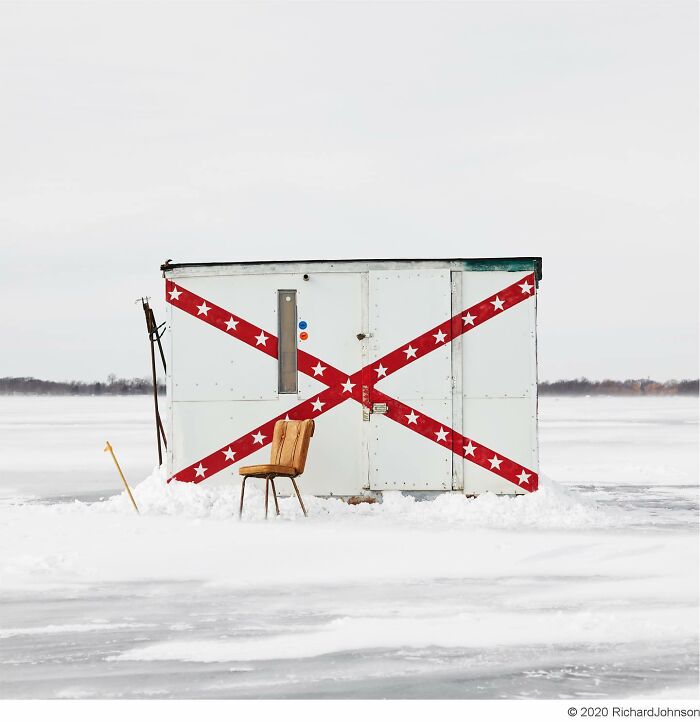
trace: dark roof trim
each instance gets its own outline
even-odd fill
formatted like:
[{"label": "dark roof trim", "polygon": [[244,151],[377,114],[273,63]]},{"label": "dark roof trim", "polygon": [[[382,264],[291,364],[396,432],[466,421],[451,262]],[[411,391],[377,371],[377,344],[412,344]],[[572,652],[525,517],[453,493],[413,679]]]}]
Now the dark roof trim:
[{"label": "dark roof trim", "polygon": [[219,266],[242,266],[267,265],[273,263],[302,263],[306,264],[359,262],[360,263],[385,262],[439,261],[463,264],[465,269],[477,271],[500,270],[528,270],[534,268],[538,282],[542,277],[542,257],[502,257],[500,258],[403,258],[381,259],[291,259],[284,261],[271,260],[224,262],[176,263],[165,262],[160,268],[162,272],[177,268],[197,268]]}]

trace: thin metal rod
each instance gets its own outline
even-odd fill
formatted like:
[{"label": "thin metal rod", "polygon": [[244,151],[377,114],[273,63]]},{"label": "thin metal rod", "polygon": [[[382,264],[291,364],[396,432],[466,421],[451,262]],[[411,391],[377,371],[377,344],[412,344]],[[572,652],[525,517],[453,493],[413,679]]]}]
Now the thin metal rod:
[{"label": "thin metal rod", "polygon": [[115,455],[113,448],[108,440],[104,449],[105,452],[109,451],[113,459],[133,506],[137,513],[140,513],[137,506],[128,484],[123,473]]},{"label": "thin metal rod", "polygon": [[268,508],[269,490],[269,486],[270,480],[269,476],[266,477],[265,496],[265,519],[269,518],[268,517]]},{"label": "thin metal rod", "polygon": [[[149,305],[148,310],[151,323],[151,331],[150,335],[152,346],[154,337],[158,346],[163,366],[164,372],[167,372],[167,368],[164,353],[160,339],[161,335],[158,331],[158,329],[153,311]],[[167,451],[167,441],[159,410],[159,405],[157,393],[157,380],[154,375],[155,401],[155,406],[160,432],[164,446]]]},{"label": "thin metal rod", "polygon": [[242,517],[242,515],[244,500],[245,488],[245,484],[248,477],[244,475],[241,488],[240,506],[239,511],[239,521]]},{"label": "thin metal rod", "polygon": [[152,369],[153,389],[155,416],[156,430],[159,465],[162,465],[161,431],[161,424],[159,416],[157,392],[157,387],[154,344],[152,338],[150,342],[151,365]]},{"label": "thin metal rod", "polygon": [[291,478],[291,481],[295,490],[298,499],[305,517],[309,516],[308,515],[304,505],[298,488],[294,478]]},{"label": "thin metal rod", "polygon": [[156,367],[155,358],[155,344],[157,340],[164,365],[165,363],[162,349],[159,338],[154,315],[147,298],[142,298],[142,304],[146,320],[150,346],[151,366],[155,420],[159,465],[162,465],[163,461],[162,445],[167,449],[167,441],[159,411]]},{"label": "thin metal rod", "polygon": [[163,426],[161,418],[159,413],[159,409],[158,408],[156,412],[157,414],[157,418],[160,431],[163,440],[163,444],[167,451],[167,443]]},{"label": "thin metal rod", "polygon": [[164,371],[167,372],[167,366],[163,349],[161,342],[162,333],[159,333],[153,310],[149,306],[149,310],[151,319],[151,324],[155,338],[155,340],[158,346],[163,367]]},{"label": "thin metal rod", "polygon": [[276,514],[278,517],[280,514],[278,500],[275,486],[274,477],[270,479],[272,487],[274,502],[275,502]]}]

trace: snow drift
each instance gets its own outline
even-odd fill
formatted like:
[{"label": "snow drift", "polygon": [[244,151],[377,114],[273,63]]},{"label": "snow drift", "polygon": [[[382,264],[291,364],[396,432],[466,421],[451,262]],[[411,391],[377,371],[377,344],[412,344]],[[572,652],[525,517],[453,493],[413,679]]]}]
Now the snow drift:
[{"label": "snow drift", "polygon": [[[472,527],[503,529],[511,528],[572,529],[619,525],[620,520],[599,506],[562,487],[551,479],[541,475],[539,489],[536,493],[515,497],[503,496],[487,493],[475,498],[466,498],[460,493],[442,493],[431,499],[422,499],[397,491],[384,491],[382,503],[349,505],[342,499],[305,496],[310,519],[325,519],[340,523],[351,520],[364,519],[390,524],[425,525],[464,525]],[[240,486],[237,479],[229,487],[178,483],[165,484],[166,476],[164,469],[155,468],[151,475],[133,489],[141,513],[148,515],[180,516],[185,518],[238,519]],[[127,494],[123,492],[104,501],[88,505],[96,512],[133,513]],[[253,488],[247,491],[243,521],[262,520],[264,516],[263,493]],[[288,521],[301,519],[303,515],[295,498],[280,496],[280,517],[276,519],[271,499],[269,521]]]}]

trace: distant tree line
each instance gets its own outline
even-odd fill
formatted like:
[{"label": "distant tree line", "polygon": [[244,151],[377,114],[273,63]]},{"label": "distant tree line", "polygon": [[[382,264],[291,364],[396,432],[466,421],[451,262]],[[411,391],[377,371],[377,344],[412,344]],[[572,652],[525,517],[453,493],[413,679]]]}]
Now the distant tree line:
[{"label": "distant tree line", "polygon": [[[104,396],[152,394],[152,381],[147,378],[135,378],[129,379],[117,378],[114,374],[110,374],[105,382],[92,382],[72,381],[60,382],[43,380],[30,377],[8,377],[0,378],[0,395],[43,395]],[[158,394],[165,394],[165,383],[158,381]]]},{"label": "distant tree line", "polygon": [[[83,396],[116,395],[135,395],[152,393],[152,381],[147,378],[122,379],[111,374],[105,382],[93,382],[71,381],[63,382],[49,381],[28,377],[8,377],[0,378],[0,395],[72,395]],[[539,383],[539,393],[545,395],[699,395],[699,379],[661,382],[646,379],[614,380],[592,381],[585,378]],[[158,381],[158,394],[165,394],[165,383]]]},{"label": "distant tree line", "polygon": [[584,378],[539,383],[539,394],[557,396],[564,395],[699,395],[699,380],[673,380],[662,382],[645,379],[614,380],[592,381]]}]

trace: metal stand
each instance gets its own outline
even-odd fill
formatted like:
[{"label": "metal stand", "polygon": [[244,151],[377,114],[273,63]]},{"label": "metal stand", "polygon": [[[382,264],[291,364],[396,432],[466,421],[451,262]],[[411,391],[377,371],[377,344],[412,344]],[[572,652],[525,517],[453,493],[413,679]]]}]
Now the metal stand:
[{"label": "metal stand", "polygon": [[[268,519],[269,497],[269,489],[271,485],[275,505],[276,515],[279,516],[280,514],[278,499],[275,484],[275,474],[270,474],[253,478],[265,478],[265,518]],[[242,479],[239,512],[239,519],[241,519],[243,510],[246,480],[251,477],[246,475]],[[308,515],[294,477],[288,477],[293,485],[295,492],[305,517]]]},{"label": "metal stand", "polygon": [[157,343],[164,371],[167,371],[166,363],[164,353],[161,342],[161,338],[164,332],[165,323],[158,326],[153,312],[146,297],[141,299],[143,309],[145,315],[150,345],[152,380],[157,442],[159,465],[163,463],[161,442],[167,451],[167,442],[159,411],[155,354],[155,347]]}]

